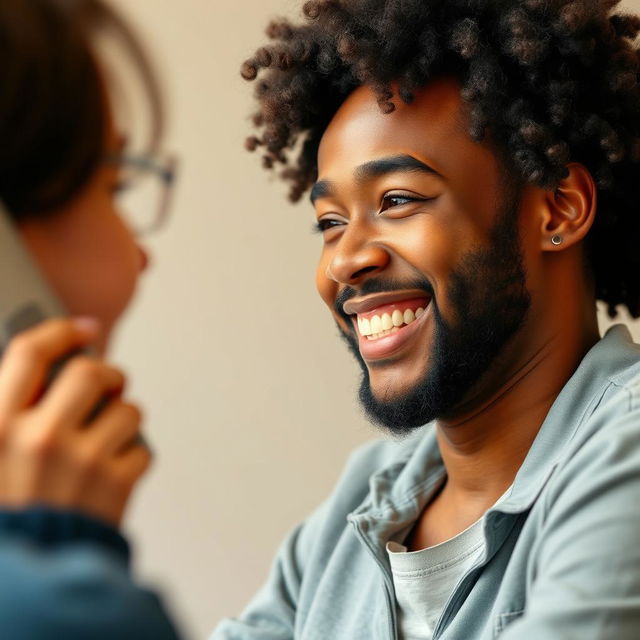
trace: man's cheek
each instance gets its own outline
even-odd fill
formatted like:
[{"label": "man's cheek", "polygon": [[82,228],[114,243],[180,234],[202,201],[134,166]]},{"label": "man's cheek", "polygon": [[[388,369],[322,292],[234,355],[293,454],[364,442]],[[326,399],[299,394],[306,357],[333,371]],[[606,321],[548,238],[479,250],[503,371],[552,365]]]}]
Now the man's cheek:
[{"label": "man's cheek", "polygon": [[334,309],[334,305],[337,294],[337,287],[335,282],[329,279],[326,275],[326,269],[321,262],[316,271],[315,282],[317,291],[324,303],[332,310]]}]

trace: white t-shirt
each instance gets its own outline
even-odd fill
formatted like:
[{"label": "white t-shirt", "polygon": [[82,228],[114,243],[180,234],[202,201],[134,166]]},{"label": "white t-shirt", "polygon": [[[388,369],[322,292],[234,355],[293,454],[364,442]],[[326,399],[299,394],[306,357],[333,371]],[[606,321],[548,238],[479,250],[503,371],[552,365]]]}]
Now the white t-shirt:
[{"label": "white t-shirt", "polygon": [[[484,515],[460,534],[440,544],[414,552],[408,552],[405,546],[392,541],[387,543],[387,550],[391,566],[397,604],[399,637],[403,640],[431,640],[435,626],[450,595],[461,578],[483,552],[485,547],[483,529]],[[494,506],[499,504],[510,494],[511,486],[498,500]]]},{"label": "white t-shirt", "polygon": [[459,580],[484,549],[483,517],[468,528],[453,538],[435,546],[409,553],[406,547],[396,542],[387,542],[387,549],[391,566],[397,604],[399,637],[403,640],[431,640],[434,628],[447,600]]}]

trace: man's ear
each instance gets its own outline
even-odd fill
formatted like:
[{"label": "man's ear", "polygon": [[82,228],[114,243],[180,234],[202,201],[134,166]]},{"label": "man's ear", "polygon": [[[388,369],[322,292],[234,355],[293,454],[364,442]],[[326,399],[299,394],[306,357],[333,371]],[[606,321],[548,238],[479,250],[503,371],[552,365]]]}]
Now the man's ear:
[{"label": "man's ear", "polygon": [[574,245],[584,239],[594,222],[597,202],[597,193],[595,183],[589,171],[582,165],[578,163],[571,163],[566,166],[570,174],[563,179],[555,190],[547,192],[545,196],[545,204],[542,214],[541,240],[543,245],[541,250],[558,251]]}]

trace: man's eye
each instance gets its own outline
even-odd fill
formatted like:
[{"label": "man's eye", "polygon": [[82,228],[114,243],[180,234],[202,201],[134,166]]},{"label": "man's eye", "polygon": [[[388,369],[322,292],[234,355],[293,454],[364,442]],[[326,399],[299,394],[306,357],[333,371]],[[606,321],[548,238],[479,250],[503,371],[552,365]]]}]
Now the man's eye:
[{"label": "man's eye", "polygon": [[313,226],[313,230],[318,233],[321,233],[329,229],[339,225],[343,224],[341,221],[333,219],[321,219],[315,222]]},{"label": "man's eye", "polygon": [[391,207],[399,206],[414,202],[422,199],[417,198],[406,195],[387,195],[383,197],[381,207],[381,212]]}]

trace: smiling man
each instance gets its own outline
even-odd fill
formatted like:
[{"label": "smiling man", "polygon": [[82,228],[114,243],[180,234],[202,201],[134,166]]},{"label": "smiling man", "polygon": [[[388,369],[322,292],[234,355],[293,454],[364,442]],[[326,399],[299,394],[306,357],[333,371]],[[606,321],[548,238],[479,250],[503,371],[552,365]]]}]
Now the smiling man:
[{"label": "smiling man", "polygon": [[259,134],[248,140],[249,149],[263,149],[266,167],[282,164],[296,201],[309,189],[323,243],[316,286],[363,371],[359,397],[371,420],[403,438],[378,441],[355,453],[331,497],[284,542],[267,583],[239,619],[222,621],[214,639],[475,639],[637,638],[640,625],[640,480],[640,351],[622,325],[599,336],[595,301],[605,301],[612,315],[619,304],[638,316],[640,292],[637,276],[640,230],[636,190],[640,156],[640,96],[638,53],[633,44],[640,18],[612,14],[616,1],[403,0],[326,0],[306,2],[304,23],[273,22],[267,31],[274,42],[243,65],[243,77],[257,82]]}]

